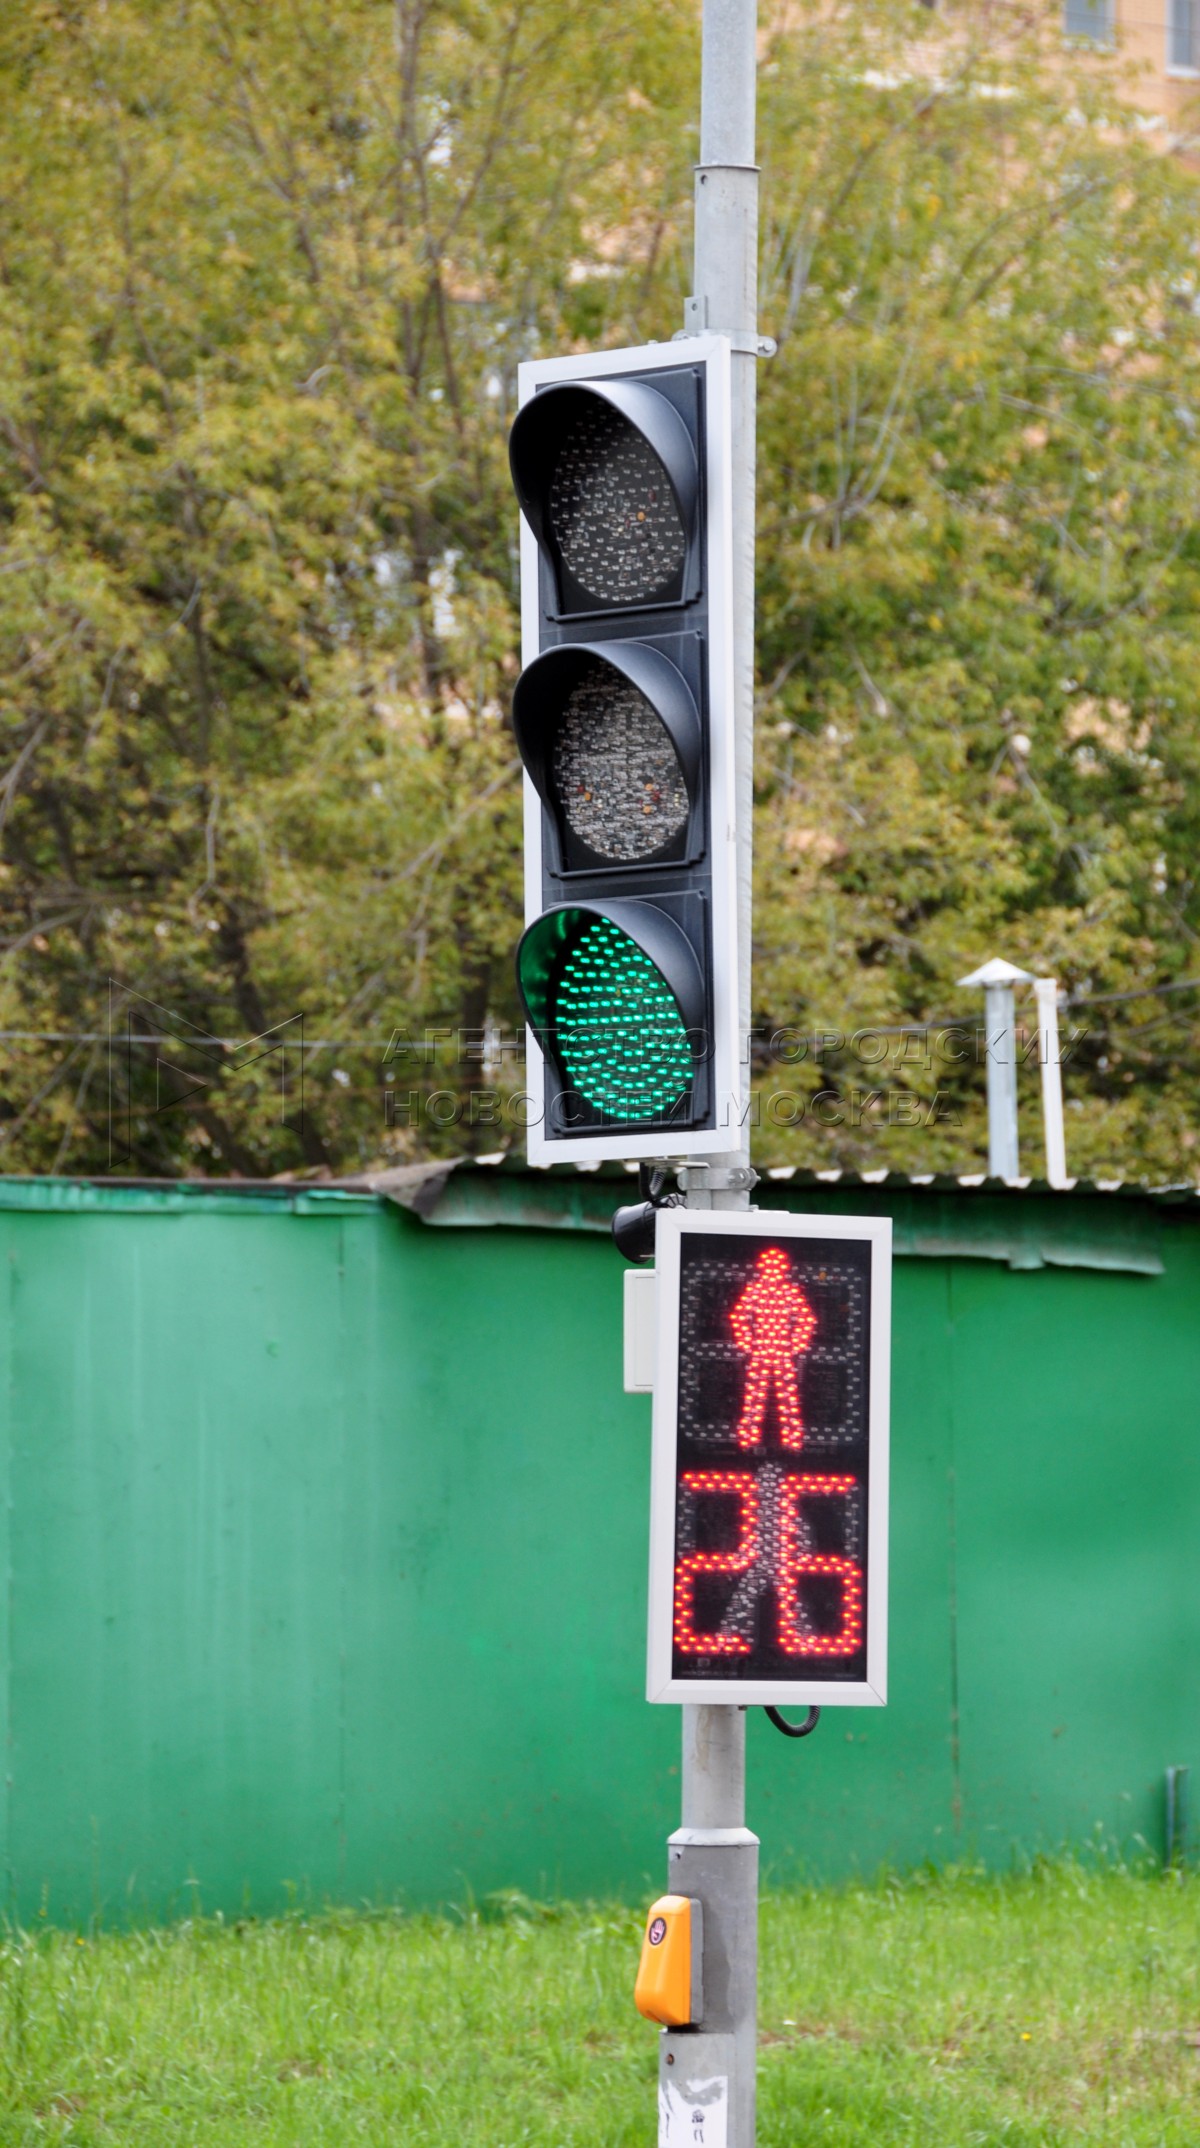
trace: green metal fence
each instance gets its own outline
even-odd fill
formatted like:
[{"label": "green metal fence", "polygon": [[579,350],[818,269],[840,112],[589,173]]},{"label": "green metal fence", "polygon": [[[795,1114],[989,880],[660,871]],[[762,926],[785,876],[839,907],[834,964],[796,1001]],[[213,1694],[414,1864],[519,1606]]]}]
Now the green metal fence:
[{"label": "green metal fence", "polygon": [[[7,1286],[0,1324],[0,1667],[5,1749],[0,1828],[10,1911],[26,1922],[156,1917],[192,1907],[265,1910],[294,1899],[436,1901],[503,1888],[577,1893],[658,1885],[678,1802],[676,1711],[643,1704],[649,1401],[620,1392],[621,1263],[592,1227],[615,1205],[612,1185],[474,1171],[433,1190],[430,1224],[371,1194],[287,1189],[238,1192],[0,1181]],[[1135,1200],[804,1187],[766,1194],[791,1208],[892,1210],[898,1231],[894,1352],[891,1702],[886,1712],[827,1711],[817,1737],[793,1749],[756,1714],[750,1734],[750,1803],[768,1871],[827,1873],[979,1854],[996,1863],[1065,1841],[1161,1845],[1164,1769],[1200,1759],[1200,1215]]]}]

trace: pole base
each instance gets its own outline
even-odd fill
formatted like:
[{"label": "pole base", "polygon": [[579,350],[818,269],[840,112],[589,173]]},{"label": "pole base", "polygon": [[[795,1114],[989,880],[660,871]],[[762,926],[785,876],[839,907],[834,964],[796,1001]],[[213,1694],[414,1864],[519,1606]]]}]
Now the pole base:
[{"label": "pole base", "polygon": [[729,2114],[734,2058],[734,2039],[730,2034],[695,2031],[663,2030],[660,2039],[658,2148],[736,2148]]},{"label": "pole base", "polygon": [[[699,2031],[667,2031],[660,2068],[660,2148],[711,2148],[710,2135],[717,2148],[755,2148],[755,2112],[758,1839],[747,1829],[703,1830],[681,1829],[668,1845],[669,1891],[699,1900],[703,1906],[703,2009]],[[662,2084],[675,2078],[682,2067],[688,2079],[726,2079],[720,2117],[715,2106],[708,2130],[685,2132],[664,2133],[662,2112],[676,2107],[663,2101]],[[719,2068],[715,2061],[722,2050],[728,2054]],[[707,2108],[697,2100],[692,2115]]]}]

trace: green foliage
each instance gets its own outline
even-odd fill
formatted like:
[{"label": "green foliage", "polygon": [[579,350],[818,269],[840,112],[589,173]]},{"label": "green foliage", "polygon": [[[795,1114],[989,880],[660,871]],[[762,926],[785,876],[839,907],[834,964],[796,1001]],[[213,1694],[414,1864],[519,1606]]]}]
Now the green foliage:
[{"label": "green foliage", "polygon": [[[641,1921],[625,1908],[535,1904],[513,1893],[455,1919],[343,1913],[228,1926],[200,1920],[137,1935],[12,1934],[0,1958],[0,2058],[6,2146],[163,2148],[172,2141],[305,2147],[356,2140],[444,2148],[632,2148],[653,2136],[657,2037],[631,2003]],[[765,2148],[819,2140],[823,2148],[963,2148],[963,2143],[1190,2148],[1196,2137],[1197,2004],[1196,1884],[1062,1865],[1004,1881],[961,1872],[859,1888],[767,1894],[763,1902],[758,2135]]]},{"label": "green foliage", "polygon": [[[765,82],[763,161],[769,184],[762,315],[784,346],[764,375],[760,423],[760,740],[755,1002],[760,1023],[831,1033],[978,1019],[982,995],[955,992],[955,980],[992,953],[1058,979],[1082,999],[1197,975],[1197,755],[1200,355],[1194,177],[1144,142],[1138,124],[1114,107],[1105,72],[1068,76],[1028,33],[1009,46],[927,26],[923,45],[904,10],[844,11],[832,45],[823,10],[773,45]],[[1163,1177],[1194,1174],[1198,998],[1079,1006],[1073,1025],[1087,1031],[1066,1075],[1070,1167]],[[986,1148],[978,1070],[896,1040],[890,1066],[832,1051],[784,1087],[908,1086],[947,1108],[924,1136],[882,1122],[882,1109],[831,1138],[838,1161],[934,1167]],[[827,1157],[831,1136],[814,1129],[763,1144],[794,1161]]]},{"label": "green foliage", "polygon": [[[686,288],[699,43],[692,0],[631,0],[620,9],[464,1],[33,0],[0,23],[0,713],[7,773],[0,783],[0,1029],[36,1035],[9,1043],[0,1161],[8,1169],[107,1167],[110,977],[210,1036],[253,1037],[296,1014],[340,1048],[309,1055],[303,1134],[281,1124],[269,1060],[164,1114],[145,1106],[155,1049],[144,1048],[129,1167],[150,1172],[335,1169],[512,1138],[486,1123],[384,1126],[381,1043],[395,1032],[516,1027],[510,955],[519,929],[519,772],[505,711],[516,662],[516,521],[504,455],[521,356],[670,335]],[[782,350],[761,372],[759,789],[755,1009],[759,1028],[834,1033],[974,1017],[954,979],[993,951],[1054,974],[1084,999],[1196,972],[1198,475],[1196,180],[1113,105],[1111,69],[1065,65],[1032,28],[998,43],[994,18],[882,0],[871,8],[791,8],[762,48],[763,318]],[[1175,1177],[1194,1172],[1197,998],[1188,994],[1077,1008],[1087,1035],[1067,1070],[1071,1167]],[[763,1077],[768,1092],[914,1087],[931,1126],[889,1128],[880,1106],[837,1128],[764,1122],[764,1160],[967,1164],[983,1142],[978,1065],[866,1065],[836,1049]],[[395,1086],[468,1096],[481,1065],[458,1054],[434,1069],[400,1061]],[[486,1078],[510,1091],[521,1068],[508,1056]]]},{"label": "green foliage", "polygon": [[[209,1036],[255,1036],[303,1009],[311,1034],[353,1039],[516,1015],[510,955],[519,927],[519,767],[504,714],[513,656],[516,526],[504,453],[518,358],[541,346],[610,333],[607,284],[572,278],[570,263],[683,189],[684,145],[649,100],[687,81],[688,16],[681,0],[638,0],[613,19],[545,0],[496,7],[359,0],[264,9],[254,0],[116,0],[103,8],[48,2],[9,14],[0,33],[4,120],[0,359],[0,694],[9,754],[1,918],[9,957],[0,1013],[4,1029],[103,1032],[110,975]],[[256,1171],[371,1160],[384,1148],[379,1052],[357,1055],[348,1088],[330,1054],[309,1061],[303,1151],[284,1127],[267,1072],[134,1125],[133,1168]],[[33,1110],[10,1106],[8,1164],[105,1166],[108,1056],[99,1042],[16,1053],[10,1097],[55,1083]]]}]

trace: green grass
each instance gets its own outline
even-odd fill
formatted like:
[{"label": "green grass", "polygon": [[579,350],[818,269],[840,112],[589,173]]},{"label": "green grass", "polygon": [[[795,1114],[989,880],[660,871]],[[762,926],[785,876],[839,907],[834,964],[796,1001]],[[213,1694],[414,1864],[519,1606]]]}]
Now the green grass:
[{"label": "green grass", "polygon": [[[655,2138],[655,2032],[631,2007],[640,1920],[624,1908],[533,1905],[517,1895],[455,1918],[336,1914],[231,1924],[199,1919],[162,1931],[80,1937],[45,1931],[10,1936],[0,1960],[0,2144],[43,2144],[230,2144],[422,2144],[422,2148],[650,2148]],[[762,1916],[760,2129],[765,2148],[1032,2148],[1091,2142],[1107,2148],[1197,2148],[1200,2143],[1200,1883],[1060,1865],[1003,1880],[968,1874],[767,1895]]]}]

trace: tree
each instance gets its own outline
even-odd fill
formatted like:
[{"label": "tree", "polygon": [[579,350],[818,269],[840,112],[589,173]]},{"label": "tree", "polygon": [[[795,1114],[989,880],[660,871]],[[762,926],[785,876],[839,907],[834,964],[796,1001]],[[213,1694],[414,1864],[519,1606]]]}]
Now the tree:
[{"label": "tree", "polygon": [[[760,748],[755,1000],[760,1026],[848,1036],[870,1026],[933,1033],[828,1052],[784,1071],[789,1092],[836,1091],[846,1123],[763,1133],[763,1152],[780,1158],[958,1168],[987,1152],[980,1066],[936,1051],[937,1031],[982,1013],[954,979],[998,952],[1081,995],[1069,1026],[1086,1030],[1066,1073],[1070,1168],[1160,1177],[1194,1174],[1198,996],[1107,998],[1197,975],[1198,524],[1196,182],[1114,99],[1120,73],[1064,63],[1036,29],[1000,41],[995,13],[929,20],[882,8],[814,12],[771,47],[762,156],[769,183],[762,311],[783,345],[763,380],[760,439]],[[888,1086],[920,1095],[923,1130],[888,1124]]]},{"label": "tree", "polygon": [[[470,1092],[519,1088],[510,956],[519,930],[519,770],[506,715],[516,664],[516,523],[504,453],[521,356],[670,336],[687,286],[698,37],[692,0],[605,10],[536,0],[295,0],[267,10],[251,0],[42,0],[0,26],[4,204],[0,224],[0,844],[0,1028],[10,1033],[0,1164],[99,1171],[108,1165],[108,978],[211,1037],[254,1038],[303,1011],[309,1045],[303,1126],[281,1124],[271,1060],[229,1054],[231,1072],[178,1102],[153,1043],[130,1054],[130,1168],[151,1172],[326,1170],[515,1138]],[[782,348],[761,374],[757,1027],[803,1037],[973,1018],[954,978],[993,951],[1060,976],[1088,1033],[1067,1072],[1071,1166],[1174,1177],[1195,1167],[1196,996],[1089,1002],[1196,972],[1196,181],[1116,104],[1113,68],[1065,66],[1034,25],[1000,42],[993,14],[877,4],[788,11],[763,34],[763,320]],[[842,1049],[763,1069],[765,1159],[969,1165],[983,1146],[980,1066],[930,1061],[893,1038],[883,1065]],[[803,1099],[832,1088],[845,1124],[775,1124],[768,1098],[780,1086]],[[920,1095],[920,1129],[853,1095],[899,1086]],[[404,1042],[436,1027],[476,1042],[426,1064]]]},{"label": "tree", "polygon": [[171,1012],[180,1036],[255,1037],[303,1010],[308,1030],[350,1046],[309,1055],[302,1130],[280,1125],[270,1061],[156,1111],[157,1047],[134,1049],[133,1168],[258,1172],[367,1162],[385,1150],[381,1052],[361,1041],[431,1024],[477,1032],[491,1011],[515,1018],[509,951],[518,929],[519,766],[506,721],[506,685],[514,674],[515,530],[504,452],[518,358],[540,344],[603,333],[607,286],[569,264],[663,198],[641,247],[648,276],[682,185],[682,142],[661,132],[650,99],[665,82],[678,95],[686,10],[636,0],[614,21],[544,0],[498,6],[371,0],[262,9],[255,0],[116,0],[103,10],[62,0],[11,16],[0,33],[6,134],[0,406],[0,667],[9,765],[3,801],[4,1029],[48,1033],[15,1049],[4,1141],[11,1166],[105,1168],[109,1058],[103,1039],[110,976]]}]

